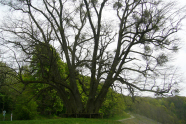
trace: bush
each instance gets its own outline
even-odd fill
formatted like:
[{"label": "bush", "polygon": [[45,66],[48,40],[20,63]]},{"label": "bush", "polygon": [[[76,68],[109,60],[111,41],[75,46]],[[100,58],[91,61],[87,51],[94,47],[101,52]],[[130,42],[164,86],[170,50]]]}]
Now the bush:
[{"label": "bush", "polygon": [[13,113],[14,114],[14,118],[18,120],[27,120],[36,119],[34,118],[38,115],[37,110],[37,103],[33,100],[32,100],[27,104],[23,103],[25,104],[19,104],[21,103],[17,104],[16,103],[15,109]]}]

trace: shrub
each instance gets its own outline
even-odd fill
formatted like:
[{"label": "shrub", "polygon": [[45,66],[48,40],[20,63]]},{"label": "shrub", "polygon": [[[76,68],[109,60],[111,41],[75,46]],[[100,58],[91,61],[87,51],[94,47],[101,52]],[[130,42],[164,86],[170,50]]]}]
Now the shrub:
[{"label": "shrub", "polygon": [[29,120],[33,119],[38,115],[37,110],[37,103],[33,100],[30,101],[30,102],[26,104],[27,103],[22,104],[24,103],[20,104],[21,103],[17,104],[16,103],[15,109],[13,113],[14,114],[14,118],[18,120]]}]

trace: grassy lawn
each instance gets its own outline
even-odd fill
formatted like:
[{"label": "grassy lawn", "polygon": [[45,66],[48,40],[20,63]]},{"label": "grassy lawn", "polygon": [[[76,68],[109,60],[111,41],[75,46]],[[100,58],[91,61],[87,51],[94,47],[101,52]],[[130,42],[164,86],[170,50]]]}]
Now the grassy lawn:
[{"label": "grassy lawn", "polygon": [[[1,121],[3,120],[3,116],[0,116],[1,117],[0,122],[0,124],[121,124],[123,123],[116,120],[118,120],[126,118],[128,118],[131,116],[126,114],[122,116],[117,116],[107,119],[97,119],[81,118],[57,118],[56,116],[56,119],[52,119],[40,118],[40,117],[36,120],[16,120],[10,121],[10,115],[8,114],[6,115],[6,119],[5,121]],[[48,118],[50,118],[49,116]]]},{"label": "grassy lawn", "polygon": [[[122,116],[117,116],[107,119],[98,119],[80,118],[60,118],[56,116],[57,117],[47,117],[47,120],[46,117],[39,116],[37,120],[16,120],[10,121],[10,115],[7,115],[5,121],[1,121],[3,120],[3,116],[0,116],[1,117],[0,122],[0,124],[161,124],[155,121],[140,115],[136,114],[131,114],[135,117],[131,119],[127,119],[126,118],[130,118],[130,115],[126,115],[126,114]],[[118,120],[123,120],[124,121],[116,121]],[[122,119],[126,119],[126,120],[124,120]]]},{"label": "grassy lawn", "polygon": [[18,121],[20,120],[10,121],[0,121],[1,124],[120,124],[122,123],[111,119],[95,119],[79,118],[62,118],[60,119],[53,119],[37,120],[26,120]]}]

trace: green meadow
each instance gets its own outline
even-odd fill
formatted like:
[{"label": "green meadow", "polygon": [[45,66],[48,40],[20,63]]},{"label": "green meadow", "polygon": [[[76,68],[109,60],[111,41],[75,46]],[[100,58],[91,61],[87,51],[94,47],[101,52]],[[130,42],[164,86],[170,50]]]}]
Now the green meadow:
[{"label": "green meadow", "polygon": [[0,118],[1,116],[0,124],[120,124],[122,123],[117,120],[119,120],[127,118],[130,118],[130,115],[126,114],[121,116],[117,116],[119,115],[110,118],[98,119],[82,118],[62,118],[55,116],[50,116],[46,117],[42,116],[38,116],[35,120],[16,120],[10,121],[10,116],[11,118],[10,114],[6,114],[6,118],[5,121],[1,121],[3,120],[3,116],[1,114]]},{"label": "green meadow", "polygon": [[1,124],[120,124],[122,123],[115,120],[109,119],[95,119],[79,118],[62,118],[60,119],[54,119],[38,120],[21,120],[17,121],[19,120],[11,121],[0,121]]}]

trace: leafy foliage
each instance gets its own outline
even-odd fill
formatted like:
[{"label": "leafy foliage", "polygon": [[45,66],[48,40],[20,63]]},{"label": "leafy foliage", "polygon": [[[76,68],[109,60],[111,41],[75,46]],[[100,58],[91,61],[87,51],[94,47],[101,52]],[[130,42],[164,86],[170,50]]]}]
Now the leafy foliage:
[{"label": "leafy foliage", "polygon": [[124,103],[124,97],[123,95],[116,92],[111,89],[109,89],[109,91],[107,95],[106,99],[101,108],[99,112],[104,114],[104,117],[110,118],[115,116],[118,115],[124,115],[125,113],[126,105]]},{"label": "leafy foliage", "polygon": [[[15,109],[13,112],[14,116],[14,119],[19,120],[29,120],[34,119],[36,118],[38,114],[37,109],[37,105],[36,101],[32,100],[27,103],[24,103],[25,102],[27,102],[23,100],[23,97],[20,101],[19,100],[17,104],[16,102]],[[24,102],[22,103],[20,103],[20,102]]]}]

